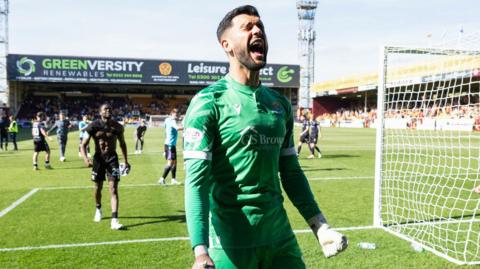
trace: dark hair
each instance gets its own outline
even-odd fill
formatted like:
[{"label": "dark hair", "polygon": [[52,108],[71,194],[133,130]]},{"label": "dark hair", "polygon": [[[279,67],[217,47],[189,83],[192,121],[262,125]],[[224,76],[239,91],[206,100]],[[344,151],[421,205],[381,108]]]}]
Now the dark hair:
[{"label": "dark hair", "polygon": [[40,112],[42,111],[36,113],[36,117],[38,117],[42,118],[44,116],[44,112]]},{"label": "dark hair", "polygon": [[257,10],[254,6],[249,5],[245,5],[236,8],[227,13],[224,17],[220,22],[217,28],[217,33],[216,31],[218,41],[220,42],[221,41],[221,37],[225,31],[226,30],[231,27],[231,21],[232,21],[234,17],[244,14],[253,16],[260,17],[260,16]]},{"label": "dark hair", "polygon": [[102,107],[107,106],[111,107],[111,105],[107,102],[105,102],[101,104],[99,108],[101,109]]}]

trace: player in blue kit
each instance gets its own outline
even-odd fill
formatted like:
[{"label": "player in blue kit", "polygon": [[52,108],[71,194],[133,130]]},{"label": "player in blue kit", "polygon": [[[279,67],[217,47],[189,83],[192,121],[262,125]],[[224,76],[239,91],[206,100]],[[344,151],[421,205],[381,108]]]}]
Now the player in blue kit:
[{"label": "player in blue kit", "polygon": [[[89,123],[90,123],[88,119],[88,115],[83,115],[82,117],[82,121],[80,121],[78,125],[79,135],[79,145],[78,156],[81,157],[82,157],[81,152],[81,148],[83,139],[87,138],[88,135],[86,131],[85,130]],[[87,156],[90,157],[90,149],[88,144],[86,149],[87,153]]]},{"label": "player in blue kit", "polygon": [[182,130],[182,126],[177,125],[178,111],[175,107],[171,112],[169,117],[165,119],[165,130],[166,134],[164,148],[164,152],[167,163],[164,168],[164,172],[158,182],[160,184],[166,184],[165,179],[170,171],[172,175],[172,184],[181,184],[176,178],[176,163],[177,156],[176,147],[178,136],[178,131]]}]

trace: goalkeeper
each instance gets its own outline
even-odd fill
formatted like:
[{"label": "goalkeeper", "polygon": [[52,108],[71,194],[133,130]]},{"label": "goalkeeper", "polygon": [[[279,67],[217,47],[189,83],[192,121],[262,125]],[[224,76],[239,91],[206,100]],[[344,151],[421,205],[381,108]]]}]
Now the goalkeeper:
[{"label": "goalkeeper", "polygon": [[220,23],[217,30],[217,37],[229,60],[230,65],[229,72],[225,77],[200,92],[192,99],[184,122],[184,156],[186,167],[185,201],[186,205],[187,224],[195,257],[193,268],[305,268],[302,255],[284,209],[280,183],[290,199],[305,219],[317,238],[326,257],[332,256],[346,248],[347,242],[344,236],[330,229],[315,201],[306,178],[299,165],[293,142],[293,116],[291,106],[284,96],[262,85],[259,80],[259,70],[266,65],[268,46],[262,22],[256,9],[251,6],[241,6],[229,12]]}]

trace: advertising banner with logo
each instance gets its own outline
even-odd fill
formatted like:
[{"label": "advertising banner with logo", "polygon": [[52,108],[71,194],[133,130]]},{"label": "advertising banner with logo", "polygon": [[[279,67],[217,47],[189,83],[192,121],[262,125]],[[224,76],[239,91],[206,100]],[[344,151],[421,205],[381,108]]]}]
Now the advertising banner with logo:
[{"label": "advertising banner with logo", "polygon": [[[83,83],[140,84],[183,85],[208,85],[223,77],[228,71],[228,63],[220,62],[194,61],[182,61],[139,59],[105,58],[93,57],[58,56],[28,55],[9,54],[7,60],[7,75],[9,80],[41,82]],[[269,64],[259,72],[263,85],[271,87],[299,88],[299,65],[287,65]]]}]

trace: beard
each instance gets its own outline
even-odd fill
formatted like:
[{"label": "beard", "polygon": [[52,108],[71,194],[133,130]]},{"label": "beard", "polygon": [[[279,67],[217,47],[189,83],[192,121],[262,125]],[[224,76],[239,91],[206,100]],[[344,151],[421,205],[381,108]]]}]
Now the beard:
[{"label": "beard", "polygon": [[238,61],[243,65],[247,67],[248,69],[253,71],[257,71],[261,69],[266,65],[267,54],[266,51],[263,58],[264,59],[257,63],[251,57],[247,49],[244,49],[240,51],[242,52],[236,53]]}]

